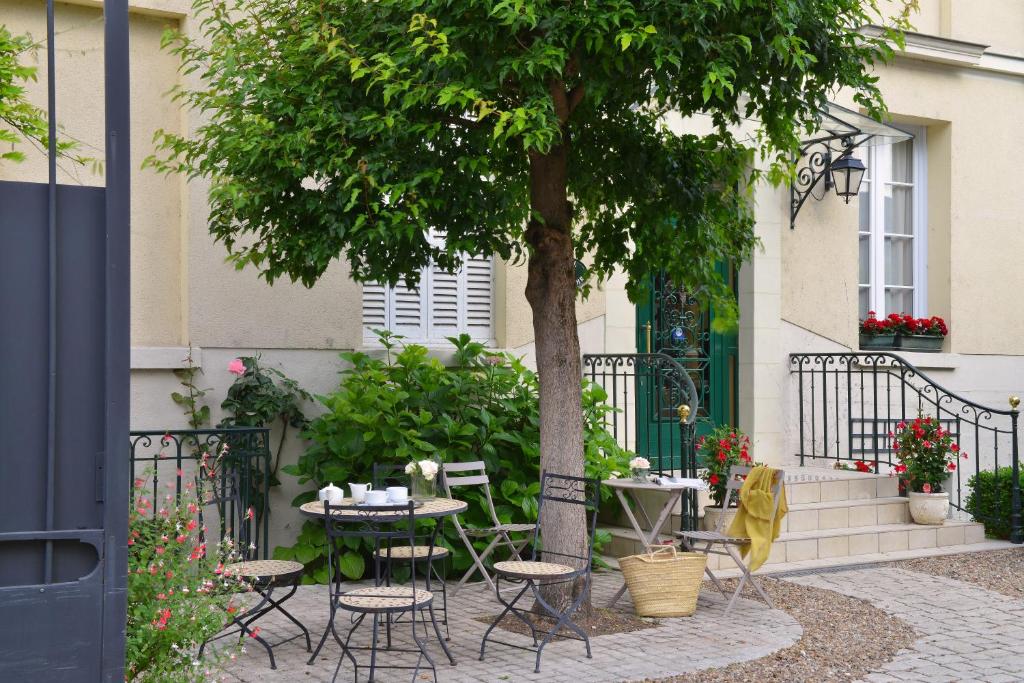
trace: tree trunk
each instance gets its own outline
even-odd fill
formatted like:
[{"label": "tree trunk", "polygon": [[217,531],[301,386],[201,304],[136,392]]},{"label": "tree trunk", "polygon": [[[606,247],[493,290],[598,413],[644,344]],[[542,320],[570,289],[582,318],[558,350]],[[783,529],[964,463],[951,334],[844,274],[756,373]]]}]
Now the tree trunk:
[{"label": "tree trunk", "polygon": [[[572,208],[568,200],[566,183],[568,144],[567,137],[545,155],[534,154],[530,156],[531,204],[535,214],[528,227],[527,238],[533,250],[529,259],[526,296],[532,310],[539,380],[540,416],[540,447],[542,471],[577,476],[584,474],[580,354],[575,307],[576,291],[572,234]],[[588,543],[585,508],[550,502],[543,510],[541,528],[544,550],[585,557]],[[580,581],[575,587],[567,584],[545,587],[543,596],[558,608],[565,607],[582,588]],[[553,555],[547,561],[571,564],[567,559]],[[590,611],[589,595],[584,602],[584,610]]]}]

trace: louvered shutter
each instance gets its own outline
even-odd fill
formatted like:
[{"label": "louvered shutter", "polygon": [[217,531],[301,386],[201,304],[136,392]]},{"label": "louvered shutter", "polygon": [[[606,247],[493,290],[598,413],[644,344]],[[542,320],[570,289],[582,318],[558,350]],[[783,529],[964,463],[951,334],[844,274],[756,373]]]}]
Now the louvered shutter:
[{"label": "louvered shutter", "polygon": [[385,286],[375,282],[363,284],[362,305],[363,335],[365,340],[373,340],[377,337],[372,330],[387,329],[389,325],[388,318],[388,292]]},{"label": "louvered shutter", "polygon": [[401,284],[390,289],[390,310],[392,314],[392,318],[389,322],[392,331],[407,338],[411,341],[425,339],[427,330],[426,319],[426,308],[422,292],[428,291],[429,283],[425,282],[421,274],[420,288],[416,289],[410,289]]},{"label": "louvered shutter", "polygon": [[493,339],[493,276],[492,257],[467,257],[463,266],[465,303],[464,307],[465,313],[463,329],[476,340],[487,341]]}]

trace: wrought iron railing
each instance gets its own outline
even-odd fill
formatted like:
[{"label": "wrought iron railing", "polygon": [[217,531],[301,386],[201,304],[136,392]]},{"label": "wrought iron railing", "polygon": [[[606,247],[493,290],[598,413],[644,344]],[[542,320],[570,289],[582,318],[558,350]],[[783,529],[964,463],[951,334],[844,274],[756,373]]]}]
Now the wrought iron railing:
[{"label": "wrought iron railing", "polygon": [[[653,472],[659,474],[678,474],[685,477],[696,477],[695,428],[698,411],[698,393],[688,373],[676,360],[665,354],[588,354],[583,356],[583,370],[584,378],[602,387],[607,395],[606,402],[611,409],[605,416],[605,425],[622,447],[648,459]],[[697,504],[696,491],[683,496],[682,523],[685,529],[693,529],[697,519]]]},{"label": "wrought iron railing", "polygon": [[[968,482],[978,473],[991,473],[996,490],[1009,488],[1011,495],[1008,504],[996,496],[986,505],[991,511],[985,514],[974,512],[979,521],[998,524],[1010,529],[1011,540],[1022,542],[1024,535],[1021,524],[1021,497],[1019,477],[1019,414],[1015,405],[1009,410],[985,406],[946,389],[896,354],[877,352],[873,353],[800,353],[790,355],[791,373],[795,376],[798,411],[797,455],[802,466],[807,460],[864,461],[872,464],[876,472],[891,472],[896,462],[890,432],[895,432],[899,423],[922,415],[938,419],[968,455],[950,475],[946,488],[950,494],[950,505],[966,517],[971,488]],[[1011,468],[1011,482],[1002,481],[1007,467]]]},{"label": "wrought iron railing", "polygon": [[250,556],[265,559],[269,556],[269,479],[270,465],[269,428],[224,428],[217,429],[155,431],[151,430],[131,431],[130,438],[131,480],[143,479],[145,489],[155,497],[170,492],[167,483],[173,481],[175,495],[180,496],[186,485],[196,477],[200,460],[204,454],[220,458],[220,465],[216,470],[214,487],[223,492],[231,486],[229,478],[237,475],[240,508],[244,511],[253,508],[253,519],[232,524],[227,521],[246,517],[230,505],[221,511],[216,520],[208,520],[207,524],[219,526],[219,538],[227,536],[238,542],[253,543],[257,546]]}]

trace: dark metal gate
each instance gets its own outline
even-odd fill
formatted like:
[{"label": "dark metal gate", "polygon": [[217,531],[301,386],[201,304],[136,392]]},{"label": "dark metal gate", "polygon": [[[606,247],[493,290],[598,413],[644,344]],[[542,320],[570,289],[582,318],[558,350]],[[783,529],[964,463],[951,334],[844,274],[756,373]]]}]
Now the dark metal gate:
[{"label": "dark metal gate", "polygon": [[0,681],[123,681],[127,554],[128,462],[125,453],[129,421],[129,234],[128,19],[126,0],[104,2],[106,111],[105,188],[64,186],[56,183],[54,4],[47,0],[48,109],[50,132],[48,183],[0,182],[0,345],[5,351],[0,368]]}]

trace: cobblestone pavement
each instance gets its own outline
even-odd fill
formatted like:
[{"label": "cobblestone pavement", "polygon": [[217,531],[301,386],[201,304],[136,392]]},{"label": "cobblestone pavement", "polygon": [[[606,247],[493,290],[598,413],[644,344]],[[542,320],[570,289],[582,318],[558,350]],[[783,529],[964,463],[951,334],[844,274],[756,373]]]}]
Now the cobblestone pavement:
[{"label": "cobblestone pavement", "polygon": [[[799,624],[785,612],[769,610],[761,603],[742,599],[726,620],[722,596],[702,594],[696,615],[688,618],[664,619],[655,628],[591,638],[594,659],[586,659],[584,645],[576,641],[553,642],[544,649],[541,674],[533,674],[534,654],[489,642],[484,662],[478,659],[480,641],[486,626],[475,618],[498,614],[501,605],[480,585],[472,585],[449,597],[451,616],[451,648],[458,664],[450,667],[434,638],[428,641],[440,682],[497,681],[538,681],[591,683],[656,678],[758,658],[795,643],[802,633]],[[315,662],[307,666],[308,653],[299,639],[275,648],[278,670],[270,670],[266,652],[252,641],[229,669],[230,680],[252,683],[267,681],[330,681],[340,657],[340,647],[330,638]],[[302,587],[286,605],[311,631],[314,648],[328,620],[326,586]],[[594,575],[594,601],[603,606],[621,583],[621,574],[602,572]],[[270,643],[293,634],[296,628],[276,614],[259,622]],[[376,679],[384,683],[411,680],[411,671],[381,671]],[[410,628],[407,623],[394,631],[396,648],[411,646]],[[530,638],[502,631],[499,639],[530,645]],[[346,661],[337,677],[339,681],[353,681],[352,666]],[[413,663],[414,655],[383,654],[393,663]],[[362,646],[369,643],[369,621],[356,632]],[[633,609],[627,594],[619,603],[619,609]],[[367,670],[360,668],[360,681],[365,681]],[[349,623],[342,615],[339,628]],[[418,680],[430,680],[429,673]]]},{"label": "cobblestone pavement", "polygon": [[930,683],[953,681],[984,681],[990,683],[1008,683],[1024,681],[1024,600],[1018,600],[952,579],[888,567],[879,567],[785,578],[798,584],[831,590],[866,600],[912,625],[920,636],[911,649],[900,652],[896,658],[865,679],[871,683],[890,683],[898,681],[926,681]]}]

